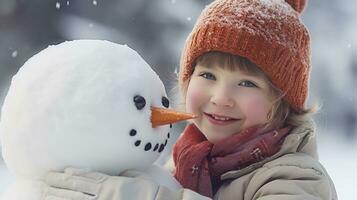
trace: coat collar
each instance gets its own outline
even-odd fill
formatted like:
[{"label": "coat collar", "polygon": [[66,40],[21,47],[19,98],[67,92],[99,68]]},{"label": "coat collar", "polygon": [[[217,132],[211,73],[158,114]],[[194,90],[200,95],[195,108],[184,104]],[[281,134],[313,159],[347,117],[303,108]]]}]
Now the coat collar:
[{"label": "coat collar", "polygon": [[230,171],[220,176],[222,180],[238,178],[253,171],[258,168],[264,165],[264,164],[284,155],[298,152],[307,154],[314,158],[318,159],[316,141],[314,131],[315,126],[313,121],[309,120],[302,125],[294,128],[291,132],[285,139],[281,147],[280,151],[272,156],[251,165],[242,169]]}]

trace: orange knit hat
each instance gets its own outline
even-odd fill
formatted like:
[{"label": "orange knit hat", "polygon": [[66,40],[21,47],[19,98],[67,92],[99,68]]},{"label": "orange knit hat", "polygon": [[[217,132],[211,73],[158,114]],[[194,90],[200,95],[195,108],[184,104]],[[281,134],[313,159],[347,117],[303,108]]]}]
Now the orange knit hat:
[{"label": "orange knit hat", "polygon": [[205,53],[212,51],[219,51],[241,56],[247,58],[261,68],[271,80],[275,86],[285,93],[284,99],[297,111],[304,109],[304,105],[307,98],[308,88],[308,80],[310,68],[310,38],[307,29],[301,21],[300,15],[306,4],[306,0],[216,0],[209,5],[203,10],[185,44],[180,63],[179,81],[181,89],[183,81],[189,79],[193,72],[196,59]]}]

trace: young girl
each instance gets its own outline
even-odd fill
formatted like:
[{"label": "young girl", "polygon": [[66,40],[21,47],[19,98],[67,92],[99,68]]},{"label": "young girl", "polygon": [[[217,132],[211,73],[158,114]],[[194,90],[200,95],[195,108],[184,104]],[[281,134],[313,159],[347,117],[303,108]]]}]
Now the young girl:
[{"label": "young girl", "polygon": [[179,85],[184,106],[187,112],[194,113],[199,116],[188,125],[174,147],[173,158],[175,164],[174,175],[184,188],[176,191],[161,187],[150,180],[142,178],[136,172],[129,172],[119,177],[111,177],[98,173],[72,169],[70,173],[50,173],[48,179],[49,189],[44,192],[44,198],[55,197],[74,199],[201,199],[211,198],[223,200],[252,199],[261,200],[280,199],[284,200],[303,199],[338,199],[333,184],[324,167],[318,162],[313,123],[308,115],[314,111],[305,107],[308,91],[308,82],[310,67],[310,43],[308,31],[301,21],[300,16],[306,2],[302,0],[216,0],[205,8],[188,38],[182,55],[179,78]]}]

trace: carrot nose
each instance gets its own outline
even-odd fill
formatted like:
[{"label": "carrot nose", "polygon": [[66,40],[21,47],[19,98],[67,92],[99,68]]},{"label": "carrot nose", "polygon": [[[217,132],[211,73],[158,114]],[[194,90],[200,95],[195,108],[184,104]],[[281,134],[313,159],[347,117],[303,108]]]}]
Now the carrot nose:
[{"label": "carrot nose", "polygon": [[154,127],[154,128],[158,126],[165,125],[181,121],[189,119],[196,118],[197,116],[193,114],[188,113],[180,112],[170,109],[155,107],[151,107],[152,115],[151,114],[151,119],[152,127]]}]

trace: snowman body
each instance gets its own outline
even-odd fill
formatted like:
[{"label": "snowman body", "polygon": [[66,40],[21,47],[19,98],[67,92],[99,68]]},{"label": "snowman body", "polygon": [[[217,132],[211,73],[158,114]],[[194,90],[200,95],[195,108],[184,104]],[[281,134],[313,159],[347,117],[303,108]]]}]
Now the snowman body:
[{"label": "snowman body", "polygon": [[[133,50],[126,46],[98,40],[76,40],[49,47],[29,59],[13,78],[10,88],[3,105],[0,126],[0,135],[3,157],[8,168],[16,176],[16,183],[5,193],[6,199],[12,199],[12,196],[28,193],[34,193],[33,198],[20,198],[18,195],[15,199],[37,200],[40,194],[34,194],[42,190],[44,177],[50,171],[62,171],[67,167],[85,168],[111,175],[117,175],[128,169],[147,171],[167,145],[170,135],[170,127],[166,125],[153,128],[150,122],[151,113],[150,106],[162,107],[166,94],[163,84],[157,75],[145,61]],[[138,98],[145,101],[144,105],[136,102]],[[171,175],[168,182],[175,182]]]}]

